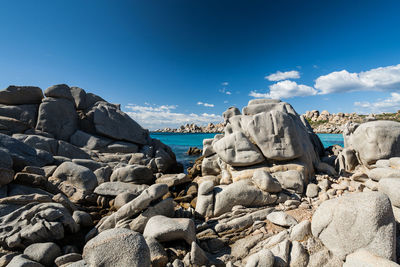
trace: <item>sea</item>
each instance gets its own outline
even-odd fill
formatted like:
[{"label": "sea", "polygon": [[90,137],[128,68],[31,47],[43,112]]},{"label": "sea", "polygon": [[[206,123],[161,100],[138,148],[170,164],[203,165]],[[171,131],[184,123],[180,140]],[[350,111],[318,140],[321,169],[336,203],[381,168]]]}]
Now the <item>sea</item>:
[{"label": "sea", "polygon": [[[190,147],[197,147],[202,149],[203,139],[213,138],[216,134],[212,133],[150,133],[151,137],[158,139],[164,143],[171,147],[176,156],[178,162],[182,163],[185,170],[189,167],[193,165],[194,161],[199,157],[197,156],[190,156],[186,154],[186,153]],[[342,134],[318,134],[325,148],[336,144],[342,146],[344,142]]]}]

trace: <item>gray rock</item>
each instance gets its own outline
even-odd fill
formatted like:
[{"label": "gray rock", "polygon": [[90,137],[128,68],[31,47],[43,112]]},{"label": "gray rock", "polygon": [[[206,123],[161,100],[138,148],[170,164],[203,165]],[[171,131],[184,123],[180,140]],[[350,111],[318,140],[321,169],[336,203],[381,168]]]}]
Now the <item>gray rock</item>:
[{"label": "gray rock", "polygon": [[388,267],[396,267],[400,266],[400,265],[393,261],[388,260],[388,259],[377,256],[365,249],[360,249],[355,252],[346,256],[346,261],[343,266],[344,267],[379,267],[383,266]]},{"label": "gray rock", "polygon": [[74,101],[74,99],[71,93],[71,90],[69,86],[65,84],[57,84],[59,85],[54,85],[48,88],[44,91],[45,96],[48,97],[59,98],[63,98],[72,101]]},{"label": "gray rock", "polygon": [[[81,261],[77,261],[70,264],[66,264],[68,265],[64,267],[87,267],[88,266],[84,260],[79,260]],[[61,266],[63,267],[65,266]]]},{"label": "gray rock", "polygon": [[268,214],[267,219],[268,220],[273,223],[284,227],[288,227],[293,226],[297,224],[297,220],[291,216],[282,211],[278,211]]},{"label": "gray rock", "polygon": [[149,219],[147,223],[143,234],[145,238],[154,238],[160,242],[165,242],[177,240],[183,240],[190,244],[196,240],[196,235],[195,226],[193,220],[184,218],[169,218],[161,215],[157,215]]},{"label": "gray rock", "polygon": [[36,262],[29,259],[28,258],[27,256],[23,255],[14,256],[7,266],[10,267],[45,267],[41,264]]},{"label": "gray rock", "polygon": [[259,149],[253,144],[250,141],[242,132],[237,132],[227,135],[213,144],[213,149],[223,161],[233,166],[249,166],[257,164],[262,162],[265,160]]},{"label": "gray rock", "polygon": [[156,239],[152,238],[146,238],[146,241],[150,251],[151,265],[153,267],[165,267],[168,262],[168,256],[164,248]]},{"label": "gray rock", "polygon": [[70,90],[72,96],[74,100],[76,109],[81,110],[83,110],[87,108],[86,101],[86,93],[82,88],[76,87],[71,87]]},{"label": "gray rock", "polygon": [[72,161],[74,163],[85,167],[89,169],[94,172],[96,170],[103,167],[107,166],[106,164],[89,159],[79,159],[73,158]]},{"label": "gray rock", "polygon": [[386,194],[389,198],[393,206],[400,207],[400,194],[399,196],[400,188],[400,178],[384,178],[379,181],[378,190],[379,191]]},{"label": "gray rock", "polygon": [[14,175],[14,171],[11,169],[13,164],[13,161],[11,157],[5,150],[1,149],[0,150],[0,186],[2,186],[10,183],[13,179]]},{"label": "gray rock", "polygon": [[31,104],[38,104],[42,101],[43,95],[42,91],[39,87],[27,86],[14,86],[12,85],[3,90],[0,91],[0,104],[12,105]]},{"label": "gray rock", "polygon": [[213,148],[212,143],[214,139],[203,139],[203,149],[202,154],[204,157],[208,157],[216,153]]},{"label": "gray rock", "polygon": [[393,121],[373,121],[364,123],[359,126],[349,135],[345,136],[346,148],[351,146],[357,152],[362,164],[367,165],[373,164],[380,159],[388,159],[392,157],[400,155],[400,123]]},{"label": "gray rock", "polygon": [[253,120],[248,125],[248,131],[251,137],[267,159],[280,160],[288,160],[300,157],[303,153],[303,147],[301,144],[300,136],[297,132],[297,128],[295,123],[291,117],[286,113],[274,111],[260,113],[253,116]]},{"label": "gray rock", "polygon": [[85,244],[85,248],[84,246],[82,257],[89,266],[97,266],[110,267],[115,266],[150,267],[150,251],[145,240],[141,234],[128,229],[118,228],[114,228],[103,232],[98,235]]},{"label": "gray rock", "polygon": [[223,114],[224,122],[229,121],[229,117],[230,118],[237,115],[241,115],[241,114],[238,108],[234,107],[229,107]]},{"label": "gray rock", "polygon": [[205,181],[200,184],[198,190],[198,194],[195,211],[204,217],[212,217],[214,212],[214,195],[213,188],[214,190],[214,185],[213,181]]},{"label": "gray rock", "polygon": [[24,248],[29,245],[34,243],[45,242],[64,238],[65,229],[73,233],[77,231],[78,227],[72,218],[67,209],[60,204],[56,203],[44,203],[32,202],[13,211],[4,213],[2,211],[3,207],[7,212],[8,204],[0,208],[1,220],[0,229],[0,243],[4,248],[19,249]]},{"label": "gray rock", "polygon": [[303,241],[305,240],[307,236],[311,235],[311,222],[307,220],[304,220],[293,227],[290,231],[290,240],[293,241]]},{"label": "gray rock", "polygon": [[54,264],[54,260],[61,255],[61,251],[60,247],[56,244],[52,242],[48,242],[44,243],[37,243],[30,245],[29,246],[25,248],[24,253],[28,258],[32,260],[40,263],[46,266],[51,266]]},{"label": "gray rock", "polygon": [[221,171],[221,170],[218,163],[218,155],[212,155],[214,156],[206,157],[204,158],[201,164],[202,175],[204,176],[211,175],[219,175]]},{"label": "gray rock", "polygon": [[58,149],[58,140],[51,138],[38,135],[15,134],[14,134],[12,137],[36,149],[38,149],[46,151],[53,155],[57,155]]},{"label": "gray rock", "polygon": [[302,194],[304,190],[304,178],[303,174],[295,170],[289,170],[287,171],[281,172],[277,172],[273,174],[275,177],[279,182],[284,189],[297,193]]},{"label": "gray rock", "polygon": [[271,174],[263,170],[258,170],[254,172],[252,179],[253,183],[259,188],[264,191],[272,193],[276,193],[281,191],[282,189],[281,185],[276,179],[271,176]]},{"label": "gray rock", "polygon": [[77,211],[79,210],[75,211],[74,210],[72,217],[77,224],[82,227],[92,227],[93,225],[93,221],[89,213],[82,211]]},{"label": "gray rock", "polygon": [[85,196],[93,192],[97,185],[97,179],[93,172],[89,169],[71,162],[64,162],[56,169],[49,181],[53,182],[62,191],[74,202],[82,200]]},{"label": "gray rock", "polygon": [[107,152],[108,153],[137,153],[139,149],[137,145],[136,144],[120,141],[116,142],[114,142],[108,145],[103,151]]},{"label": "gray rock", "polygon": [[189,176],[184,173],[179,173],[181,174],[165,174],[160,177],[156,179],[155,183],[162,183],[166,184],[170,187],[186,183],[191,182],[191,180]]},{"label": "gray rock", "polygon": [[301,243],[297,241],[293,241],[290,255],[290,267],[306,267],[308,263],[309,257],[306,250],[304,248]]},{"label": "gray rock", "polygon": [[20,141],[7,135],[0,134],[0,147],[6,152],[10,155],[13,160],[13,168],[17,170],[21,170],[26,166],[36,166],[41,167],[49,164],[53,162],[53,157],[47,152],[40,150],[36,150]]},{"label": "gray rock", "polygon": [[95,174],[99,185],[103,183],[108,182],[110,181],[110,177],[112,173],[112,168],[108,166],[104,166],[106,167],[102,167],[94,171],[94,175]]},{"label": "gray rock", "polygon": [[90,159],[90,155],[81,149],[67,142],[63,141],[59,140],[61,141],[58,141],[58,145],[57,156],[60,156],[65,157],[71,159]]},{"label": "gray rock", "polygon": [[77,253],[71,253],[67,254],[57,257],[54,262],[59,267],[66,264],[76,262],[82,260],[82,255]]},{"label": "gray rock", "polygon": [[262,250],[254,254],[249,257],[245,266],[246,267],[273,267],[274,265],[275,258],[273,253],[268,249],[262,249]]},{"label": "gray rock", "polygon": [[367,173],[369,178],[375,181],[379,181],[380,179],[387,178],[400,178],[400,170],[396,169],[388,168],[373,168],[375,169],[368,170]]},{"label": "gray rock", "polygon": [[110,178],[110,182],[114,182],[118,181],[127,183],[129,182],[137,184],[146,184],[151,185],[154,181],[153,175],[152,171],[148,168],[144,166],[138,165],[126,165],[128,166],[121,167],[114,170]]},{"label": "gray rock", "polygon": [[[132,200],[138,195],[136,194],[131,193],[127,192],[126,192],[119,194],[115,197],[113,205],[114,208],[118,210],[120,208],[124,205],[131,201]],[[132,230],[134,230],[133,228]]]},{"label": "gray rock", "polygon": [[119,182],[106,182],[101,184],[95,188],[94,192],[99,195],[112,196],[116,196],[122,193],[130,193],[136,196],[140,195],[143,191],[149,187],[148,185],[139,185],[127,183]]},{"label": "gray rock", "polygon": [[107,138],[101,137],[99,137],[92,135],[80,130],[77,130],[70,138],[71,145],[72,144],[76,146],[90,150],[92,150],[103,151],[111,142],[112,144],[112,140]]},{"label": "gray rock", "polygon": [[70,101],[65,99],[45,98],[39,108],[39,113],[37,122],[36,129],[41,131],[50,133],[57,139],[65,140],[69,140],[70,136],[77,130],[77,115],[74,104]]},{"label": "gray rock", "polygon": [[255,206],[263,206],[274,203],[276,201],[276,197],[273,196],[268,193],[263,191],[259,189],[251,183],[251,181],[244,180],[240,180],[227,186],[222,189],[216,186],[215,198],[214,207],[214,216],[218,216],[226,212],[230,211],[236,205],[241,205],[246,207]]},{"label": "gray rock", "polygon": [[36,126],[37,115],[39,106],[35,104],[27,105],[18,105],[14,106],[8,105],[4,105],[0,104],[0,116],[2,117],[6,117],[15,119],[23,123],[28,127],[33,128]]},{"label": "gray rock", "polygon": [[203,250],[196,242],[192,242],[191,246],[190,257],[190,262],[191,262],[193,266],[206,266],[209,264],[209,260],[206,254]]},{"label": "gray rock", "polygon": [[306,192],[306,196],[312,198],[317,197],[319,192],[319,186],[316,184],[308,184],[307,187]]},{"label": "gray rock", "polygon": [[365,192],[363,193],[355,193],[338,198],[325,201],[321,204],[313,215],[311,228],[314,236],[319,237],[325,246],[335,255],[343,260],[348,255],[360,248],[364,248],[386,259],[394,259],[396,254],[395,247],[395,221],[389,199],[385,194],[377,192]]},{"label": "gray rock", "polygon": [[94,113],[94,121],[95,127],[97,132],[103,135],[114,139],[127,141],[139,144],[146,144],[149,137],[149,133],[145,130],[138,124],[126,114],[115,108],[109,105],[102,105],[98,105]]},{"label": "gray rock", "polygon": [[18,133],[22,133],[28,129],[30,127],[29,126],[22,122],[12,118],[4,117],[0,116],[0,133],[11,135],[12,134]]},{"label": "gray rock", "polygon": [[271,252],[274,254],[275,258],[274,266],[281,267],[283,267],[288,266],[289,262],[289,256],[290,241],[287,239],[283,240],[283,241],[271,248]]}]

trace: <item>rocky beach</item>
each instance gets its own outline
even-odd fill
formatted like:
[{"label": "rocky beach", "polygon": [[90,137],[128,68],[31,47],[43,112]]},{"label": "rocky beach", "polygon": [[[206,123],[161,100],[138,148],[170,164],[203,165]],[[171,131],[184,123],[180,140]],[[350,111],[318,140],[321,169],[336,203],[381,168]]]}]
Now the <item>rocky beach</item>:
[{"label": "rocky beach", "polygon": [[[62,267],[105,266],[248,266],[348,266],[399,266],[400,178],[400,122],[381,120],[379,116],[360,117],[356,114],[331,114],[314,111],[300,116],[290,104],[279,100],[253,99],[241,111],[233,106],[223,113],[224,123],[207,126],[207,131],[220,133],[211,139],[204,139],[202,151],[192,149],[191,153],[202,153],[186,174],[171,148],[157,139],[150,137],[149,132],[121,110],[120,105],[111,103],[81,88],[58,84],[44,90],[31,86],[10,86],[0,92],[0,266],[57,266]],[[344,145],[324,148],[312,125],[321,122],[342,126]],[[204,130],[191,125],[180,129]],[[329,126],[329,132],[337,132],[336,126]]]}]

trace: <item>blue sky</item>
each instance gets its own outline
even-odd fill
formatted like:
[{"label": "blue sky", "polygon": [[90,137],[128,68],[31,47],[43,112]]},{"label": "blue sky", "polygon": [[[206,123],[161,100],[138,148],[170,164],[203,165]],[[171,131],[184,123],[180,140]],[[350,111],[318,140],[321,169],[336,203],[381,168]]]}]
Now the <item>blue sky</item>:
[{"label": "blue sky", "polygon": [[57,1],[15,1],[0,1],[0,89],[12,84],[21,85],[36,85],[44,89],[54,84],[65,83],[98,94],[110,102],[121,103],[124,110],[146,127],[153,128],[172,126],[188,122],[203,124],[209,121],[218,121],[223,111],[233,105],[242,108],[253,97],[278,97],[292,104],[299,113],[314,109],[325,110],[332,112],[387,112],[400,110],[400,1],[314,1],[310,0],[258,1],[207,1],[168,0],[118,1]]}]

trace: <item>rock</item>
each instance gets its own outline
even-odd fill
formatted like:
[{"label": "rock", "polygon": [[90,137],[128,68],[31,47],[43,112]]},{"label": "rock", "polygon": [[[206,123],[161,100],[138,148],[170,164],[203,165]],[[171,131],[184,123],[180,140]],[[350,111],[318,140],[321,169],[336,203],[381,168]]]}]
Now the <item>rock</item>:
[{"label": "rock", "polygon": [[43,95],[42,91],[39,87],[27,86],[14,86],[12,85],[3,90],[0,91],[0,104],[12,105],[33,104],[38,104],[42,101]]},{"label": "rock", "polygon": [[59,267],[66,264],[76,262],[82,260],[82,255],[77,253],[71,253],[67,254],[57,257],[54,262]]},{"label": "rock", "polygon": [[96,170],[103,167],[108,166],[104,164],[90,159],[79,159],[73,158],[72,161],[74,163],[85,167],[89,169],[94,172]]},{"label": "rock", "polygon": [[369,178],[375,181],[379,181],[380,179],[387,178],[400,178],[400,170],[396,169],[388,168],[373,168],[375,169],[368,170],[367,173]]},{"label": "rock", "polygon": [[24,123],[15,119],[11,118],[4,117],[0,116],[0,133],[2,133],[10,135],[16,133],[22,133],[28,129],[29,127]]},{"label": "rock", "polygon": [[164,248],[156,239],[152,238],[146,238],[146,241],[150,251],[151,265],[153,267],[161,267],[165,266],[168,262],[168,256]]},{"label": "rock", "polygon": [[[115,197],[113,205],[116,210],[117,208],[117,210],[127,203],[134,199],[134,198],[138,195],[127,192],[126,192],[119,194]],[[133,228],[132,230],[134,230]]]},{"label": "rock", "polygon": [[303,152],[303,147],[301,144],[300,137],[297,133],[297,128],[292,118],[286,113],[274,110],[273,111],[260,113],[253,116],[253,120],[248,125],[248,130],[251,137],[267,159],[280,160],[288,160],[297,158],[301,156]]},{"label": "rock", "polygon": [[44,91],[44,93],[46,97],[61,98],[66,99],[72,101],[74,101],[74,99],[71,93],[71,90],[69,86],[65,84],[57,84],[59,85],[54,85],[48,88]]},{"label": "rock", "polygon": [[[108,182],[110,181],[110,177],[112,173],[112,171],[111,167],[107,166],[106,167],[102,167],[94,171],[94,173],[97,179],[99,185],[103,183]],[[115,182],[118,183],[122,183],[120,182]]]},{"label": "rock", "polygon": [[395,221],[389,199],[386,195],[378,192],[365,192],[363,193],[354,193],[335,199],[325,201],[321,204],[313,215],[311,228],[314,236],[319,237],[325,246],[335,255],[343,260],[348,255],[360,248],[364,248],[386,259],[394,259],[396,253],[395,250]]},{"label": "rock", "polygon": [[58,153],[58,141],[55,139],[38,135],[37,135],[36,135],[14,134],[12,137],[36,149],[38,149],[46,151],[53,155],[57,155]]},{"label": "rock", "polygon": [[377,256],[365,249],[360,249],[348,255],[347,254],[346,261],[343,266],[344,267],[360,267],[358,266],[367,267],[379,267],[383,266],[388,267],[396,267],[400,266],[400,265],[393,261],[388,260],[388,259]]},{"label": "rock", "polygon": [[281,185],[276,179],[271,176],[271,174],[263,170],[258,170],[254,172],[252,179],[254,184],[259,188],[264,191],[272,193],[276,193],[281,191],[282,190]]},{"label": "rock", "polygon": [[58,186],[58,188],[62,191],[74,202],[80,201],[87,195],[93,192],[97,185],[97,179],[93,172],[89,169],[71,162],[64,162],[56,169],[52,176],[49,180]]},{"label": "rock", "polygon": [[297,241],[293,241],[290,255],[290,267],[306,267],[308,263],[309,257],[306,250],[304,248],[301,243]]},{"label": "rock", "polygon": [[208,157],[215,154],[216,153],[213,148],[212,143],[214,139],[203,139],[203,149],[202,154],[204,157]]},{"label": "rock", "polygon": [[84,151],[83,150],[64,141],[60,141],[62,140],[58,141],[58,146],[57,155],[71,159],[90,159],[90,158],[89,154]]},{"label": "rock", "polygon": [[305,240],[307,236],[311,235],[311,222],[307,220],[305,220],[295,225],[290,231],[290,240],[293,241],[300,241],[300,242]]},{"label": "rock", "polygon": [[268,249],[264,249],[254,254],[249,257],[245,266],[246,267],[273,267],[274,265],[275,258],[273,253],[269,250]]},{"label": "rock", "polygon": [[92,227],[93,225],[93,221],[89,213],[82,211],[77,211],[79,210],[75,211],[74,210],[72,217],[77,224],[82,227]]},{"label": "rock", "polygon": [[398,178],[385,178],[380,180],[379,179],[378,191],[379,191],[386,194],[389,198],[393,206],[400,207],[400,194],[399,196],[400,188],[400,179]]},{"label": "rock", "polygon": [[282,187],[283,188],[296,193],[302,194],[304,190],[304,178],[303,174],[295,170],[289,170],[287,171],[274,173],[275,178],[278,180]]},{"label": "rock", "polygon": [[60,204],[56,203],[41,203],[33,202],[26,205],[14,210],[10,212],[3,213],[2,208],[7,212],[8,205],[0,207],[0,243],[2,247],[14,249],[18,248],[22,249],[31,244],[50,241],[64,238],[65,229],[72,233],[77,231],[78,228],[76,224],[69,213],[69,211]]},{"label": "rock", "polygon": [[146,241],[141,234],[128,229],[118,228],[114,228],[103,232],[98,235],[85,244],[85,248],[84,246],[82,257],[89,266],[97,266],[110,267],[115,266],[150,267],[150,250],[146,243]]},{"label": "rock", "polygon": [[143,234],[145,238],[154,238],[160,242],[165,242],[177,240],[185,240],[189,245],[196,240],[196,234],[194,222],[190,219],[182,218],[170,218],[160,215],[150,218],[147,223]]},{"label": "rock", "polygon": [[10,267],[44,267],[42,264],[38,263],[27,258],[27,256],[23,255],[14,256],[7,266]]},{"label": "rock", "polygon": [[12,169],[13,161],[10,155],[4,150],[0,148],[0,186],[6,185],[12,181],[14,176],[14,172]]},{"label": "rock", "polygon": [[388,159],[392,157],[400,155],[400,142],[399,138],[400,134],[400,123],[393,121],[373,121],[364,123],[359,126],[349,135],[344,135],[346,144],[346,148],[351,146],[358,154],[362,164],[367,165],[373,164],[380,159]]},{"label": "rock", "polygon": [[192,156],[196,155],[200,155],[202,154],[202,150],[196,147],[189,147],[188,151],[186,153],[187,155]]},{"label": "rock", "polygon": [[53,157],[49,153],[40,150],[36,150],[33,148],[16,139],[0,133],[0,147],[6,152],[10,155],[13,160],[13,169],[18,170],[22,170],[26,166],[34,166],[41,167],[49,164],[53,161]]},{"label": "rock", "polygon": [[202,174],[203,176],[212,175],[219,175],[221,170],[218,164],[218,155],[212,155],[214,156],[204,158],[202,161],[201,166]]},{"label": "rock", "polygon": [[89,134],[80,130],[77,130],[70,138],[70,140],[71,144],[75,145],[75,146],[91,150],[103,151],[108,145],[112,143],[112,140],[107,138],[99,137]]},{"label": "rock", "polygon": [[[231,184],[223,188],[216,187],[214,207],[214,216],[218,216],[226,212],[230,211],[236,205],[241,205],[246,207],[253,206],[263,206],[274,203],[277,200],[273,196],[266,192],[262,191],[256,187],[249,181],[245,180],[242,180]],[[200,201],[200,191],[198,199]]]},{"label": "rock", "polygon": [[37,130],[50,133],[57,139],[68,141],[70,137],[77,129],[77,116],[74,104],[70,101],[65,99],[59,98],[45,98],[39,108],[39,113],[36,128]]},{"label": "rock", "polygon": [[197,202],[196,205],[195,211],[199,214],[205,217],[212,217],[214,212],[214,195],[213,191],[214,187],[214,183],[211,181],[205,181],[199,185]]},{"label": "rock", "polygon": [[213,144],[213,149],[223,161],[233,166],[248,166],[260,163],[265,160],[259,149],[253,144],[250,141],[242,132],[236,132],[225,136]]},{"label": "rock", "polygon": [[283,226],[284,227],[288,227],[296,225],[297,223],[296,219],[282,211],[271,212],[267,217],[267,221],[268,220],[277,225]]},{"label": "rock", "polygon": [[337,176],[337,173],[335,169],[330,165],[324,162],[319,162],[316,166],[316,170],[321,173],[324,173],[334,177]]},{"label": "rock", "polygon": [[114,197],[122,193],[130,193],[136,196],[140,195],[144,190],[148,188],[148,185],[140,185],[127,183],[119,182],[106,182],[101,184],[95,188],[94,192],[99,195],[112,196]]},{"label": "rock", "polygon": [[108,153],[137,153],[139,149],[137,145],[135,144],[121,141],[117,141],[110,144],[105,148],[102,150]]},{"label": "rock", "polygon": [[83,110],[87,108],[86,101],[86,93],[82,88],[76,87],[71,87],[70,90],[72,96],[74,100],[76,109],[81,110]]},{"label": "rock", "polygon": [[319,192],[319,186],[316,184],[308,184],[307,187],[306,192],[306,196],[312,198],[317,197]]},{"label": "rock", "polygon": [[97,132],[103,135],[114,139],[127,141],[132,142],[138,144],[148,144],[149,133],[145,130],[138,124],[126,114],[115,108],[109,105],[99,104],[94,112],[94,121],[95,127]]},{"label": "rock", "polygon": [[114,182],[118,181],[127,183],[129,182],[137,184],[146,184],[151,185],[154,181],[153,175],[152,171],[148,168],[144,166],[138,165],[126,165],[128,166],[118,168],[118,169],[114,170],[110,178],[110,182]]},{"label": "rock", "polygon": [[181,174],[165,174],[158,178],[155,182],[156,183],[163,183],[168,185],[168,187],[172,187],[178,185],[186,183],[191,182],[191,180],[189,176],[184,173],[179,173]]},{"label": "rock", "polygon": [[271,252],[274,254],[275,258],[274,266],[280,267],[281,266],[288,266],[289,260],[289,255],[290,241],[286,239],[281,242],[273,247],[272,246]]},{"label": "rock", "polygon": [[54,264],[54,260],[61,255],[61,251],[59,246],[57,244],[50,242],[46,242],[48,243],[36,243],[31,245],[26,248],[25,247],[24,253],[28,258],[32,260],[40,263],[46,266],[51,266]]},{"label": "rock", "polygon": [[241,115],[241,114],[238,108],[234,107],[229,107],[223,114],[224,122],[229,121],[229,117],[230,118],[237,115]]},{"label": "rock", "polygon": [[31,128],[35,128],[36,124],[38,109],[39,106],[35,104],[27,105],[4,105],[0,104],[0,116],[3,117],[11,118],[19,121],[26,125],[26,127]]}]

